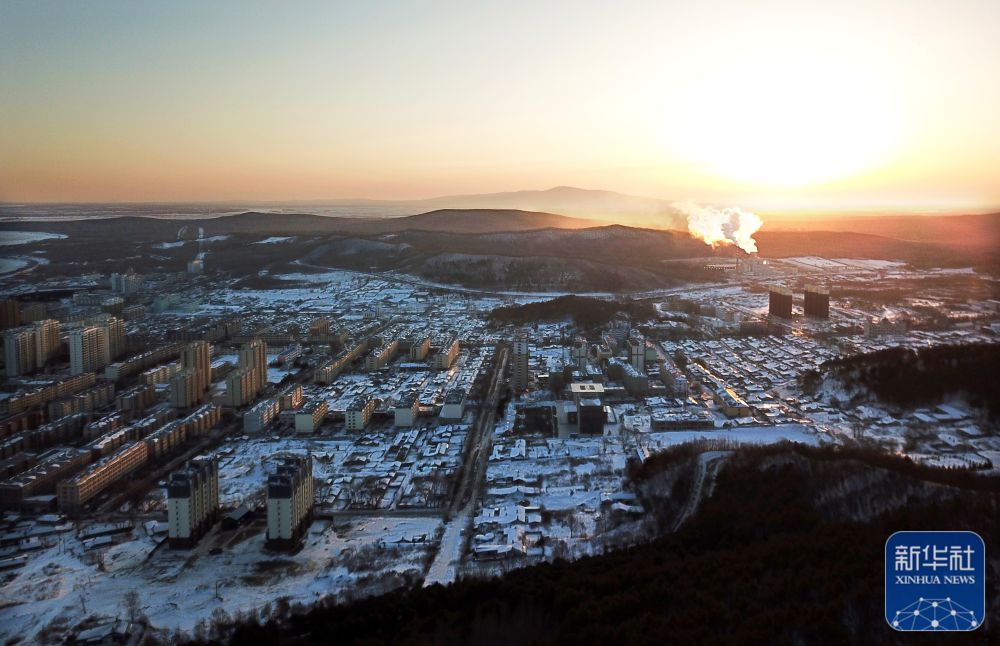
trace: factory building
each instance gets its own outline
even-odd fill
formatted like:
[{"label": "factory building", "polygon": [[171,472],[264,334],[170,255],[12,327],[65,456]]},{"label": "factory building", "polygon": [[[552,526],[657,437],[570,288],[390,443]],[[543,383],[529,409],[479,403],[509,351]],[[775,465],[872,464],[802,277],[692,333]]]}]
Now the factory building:
[{"label": "factory building", "polygon": [[807,286],[804,293],[804,314],[808,317],[823,319],[829,319],[829,312],[830,294],[827,288],[819,286]]},{"label": "factory building", "polygon": [[792,319],[793,296],[791,290],[785,287],[779,286],[772,286],[769,291],[769,316],[785,319]]},{"label": "factory building", "polygon": [[74,330],[69,333],[69,342],[71,374],[77,375],[98,370],[109,364],[110,360],[110,348],[107,328],[95,326]]},{"label": "factory building", "polygon": [[143,442],[133,442],[125,445],[115,453],[93,464],[77,475],[59,483],[57,489],[58,505],[61,510],[72,513],[79,511],[84,504],[115,483],[123,479],[146,463],[149,457],[147,445]]},{"label": "factory building", "polygon": [[246,412],[243,419],[244,427],[244,431],[248,433],[260,433],[272,423],[278,416],[281,409],[279,401],[274,399],[269,399],[258,403]]},{"label": "factory building", "polygon": [[30,328],[18,328],[7,332],[4,336],[5,368],[7,376],[12,377],[32,373],[38,365],[37,356],[37,347],[34,330]]},{"label": "factory building", "polygon": [[315,398],[305,403],[301,408],[297,410],[294,416],[295,433],[304,434],[314,433],[317,428],[321,425],[328,411],[329,407],[327,401],[321,398]]},{"label": "factory building", "polygon": [[419,413],[419,400],[417,391],[412,391],[402,395],[393,410],[394,420],[394,425],[398,427],[410,427],[414,425]]},{"label": "factory building", "polygon": [[348,406],[345,412],[345,420],[346,430],[351,431],[359,431],[364,429],[367,425],[376,407],[376,401],[368,395],[358,395]]},{"label": "factory building", "polygon": [[219,502],[218,463],[214,457],[192,459],[183,470],[172,474],[167,484],[168,534],[169,546],[174,549],[183,548],[191,548],[208,530],[218,516]]},{"label": "factory building", "polygon": [[286,457],[275,473],[269,476],[267,484],[267,547],[273,549],[289,549],[295,546],[304,533],[311,519],[314,499],[314,487],[312,471],[312,457],[307,455]]},{"label": "factory building", "polygon": [[524,331],[518,333],[513,342],[512,377],[512,387],[516,390],[522,390],[528,388],[529,378],[529,367],[530,347],[527,335]]}]

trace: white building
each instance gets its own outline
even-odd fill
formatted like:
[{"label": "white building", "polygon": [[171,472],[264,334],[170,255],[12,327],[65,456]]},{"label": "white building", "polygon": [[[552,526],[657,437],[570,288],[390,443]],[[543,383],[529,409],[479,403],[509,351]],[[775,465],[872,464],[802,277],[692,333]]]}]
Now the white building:
[{"label": "white building", "polygon": [[214,457],[193,459],[183,471],[172,473],[167,485],[168,529],[169,544],[171,548],[190,548],[207,531],[218,515],[219,505],[218,464]]},{"label": "white building", "polygon": [[87,327],[73,330],[69,334],[69,341],[71,374],[75,375],[99,370],[110,363],[110,351],[108,335],[108,329],[104,327]]},{"label": "white building", "polygon": [[527,388],[529,379],[529,365],[530,347],[527,334],[521,331],[515,338],[513,345],[512,378],[512,387],[515,389],[522,389]]},{"label": "white building", "polygon": [[317,398],[309,401],[296,411],[294,418],[296,433],[305,434],[311,434],[321,425],[328,411],[328,404],[326,400],[321,398]]},{"label": "white building", "polygon": [[18,328],[7,332],[4,336],[4,345],[6,372],[7,376],[13,377],[33,372],[38,365],[37,356],[36,334],[32,328]]},{"label": "white building", "polygon": [[278,400],[274,399],[268,399],[257,404],[248,410],[244,416],[244,431],[248,433],[260,433],[272,423],[278,416],[280,412],[280,404]]},{"label": "white building", "polygon": [[359,431],[364,429],[370,420],[376,406],[375,400],[369,396],[365,395],[358,395],[348,406],[345,412],[345,418],[346,430],[351,431]]},{"label": "white building", "polygon": [[467,394],[464,389],[458,388],[453,388],[446,393],[443,405],[439,416],[444,419],[459,420],[464,417],[465,406]]},{"label": "white building", "polygon": [[398,427],[409,427],[414,425],[419,413],[419,401],[417,392],[413,391],[402,395],[393,410],[394,416],[394,425]]},{"label": "white building", "polygon": [[288,549],[294,547],[303,534],[311,518],[314,498],[314,487],[311,455],[286,457],[275,473],[268,478],[267,487],[267,547],[274,549]]}]

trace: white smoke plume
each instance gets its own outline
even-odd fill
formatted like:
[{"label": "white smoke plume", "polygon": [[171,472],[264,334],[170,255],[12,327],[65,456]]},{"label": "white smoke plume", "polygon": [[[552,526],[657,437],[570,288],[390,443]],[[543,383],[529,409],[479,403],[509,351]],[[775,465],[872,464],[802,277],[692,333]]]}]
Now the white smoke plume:
[{"label": "white smoke plume", "polygon": [[754,213],[735,207],[718,208],[699,205],[692,202],[680,202],[671,205],[686,215],[689,233],[714,248],[721,245],[735,245],[747,253],[757,253],[756,241],[751,236],[761,228],[763,220]]}]

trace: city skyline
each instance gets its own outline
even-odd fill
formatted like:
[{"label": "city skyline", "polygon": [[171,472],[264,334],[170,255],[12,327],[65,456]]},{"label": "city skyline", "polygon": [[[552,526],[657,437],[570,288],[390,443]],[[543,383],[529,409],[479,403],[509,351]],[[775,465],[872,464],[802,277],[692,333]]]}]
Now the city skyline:
[{"label": "city skyline", "polygon": [[571,185],[667,199],[736,204],[764,210],[982,210],[1000,206],[1000,86],[994,61],[1000,59],[1000,7],[991,2],[968,0],[945,8],[931,2],[842,3],[833,8],[779,0],[751,7],[722,1],[693,6],[639,2],[613,11],[597,4],[473,6],[456,3],[443,11],[412,3],[304,8],[293,16],[267,4],[226,5],[5,3],[0,10],[0,81],[9,88],[0,99],[0,202],[276,202],[361,198],[403,200]]}]

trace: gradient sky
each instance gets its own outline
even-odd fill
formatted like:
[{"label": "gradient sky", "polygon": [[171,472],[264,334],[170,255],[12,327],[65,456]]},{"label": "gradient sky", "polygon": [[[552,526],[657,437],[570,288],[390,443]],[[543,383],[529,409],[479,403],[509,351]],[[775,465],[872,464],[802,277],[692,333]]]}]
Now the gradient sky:
[{"label": "gradient sky", "polygon": [[573,185],[669,198],[737,203],[756,208],[970,208],[1000,206],[1000,3],[996,0],[735,1],[564,2],[62,2],[0,1],[0,201],[141,201],[286,200],[361,197],[396,199]]}]

